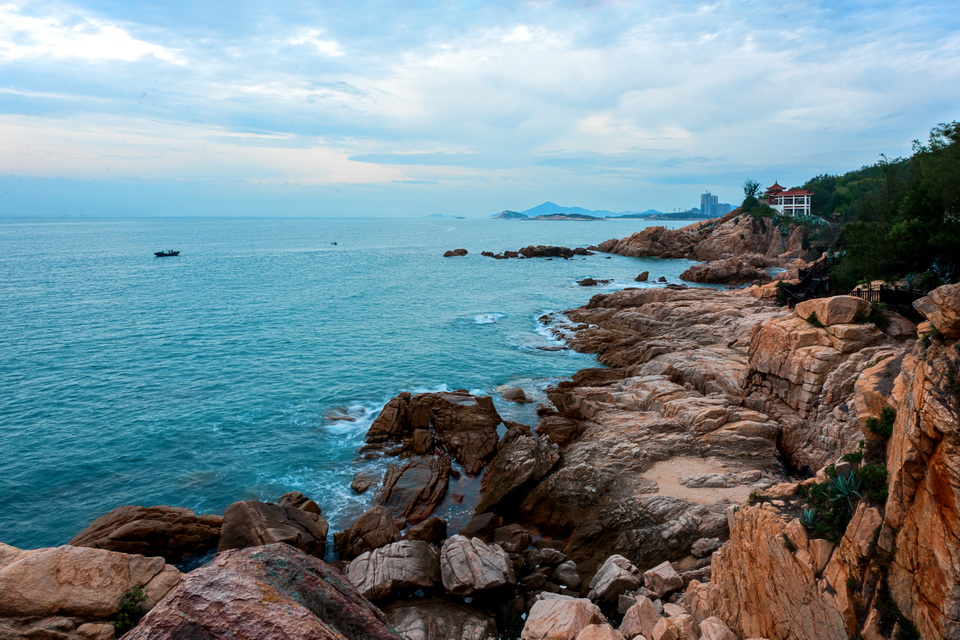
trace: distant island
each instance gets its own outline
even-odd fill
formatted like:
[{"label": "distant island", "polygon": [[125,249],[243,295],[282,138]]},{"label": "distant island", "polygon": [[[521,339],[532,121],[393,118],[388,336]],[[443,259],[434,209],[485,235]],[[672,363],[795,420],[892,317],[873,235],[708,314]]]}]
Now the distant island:
[{"label": "distant island", "polygon": [[591,210],[580,207],[565,207],[548,201],[522,212],[505,210],[489,217],[497,219],[532,220],[560,220],[591,221],[615,218],[647,219],[651,220],[662,219],[671,220],[702,219],[706,217],[697,209],[679,212],[666,213],[651,209],[641,212],[628,211],[622,212],[613,212],[605,210]]}]

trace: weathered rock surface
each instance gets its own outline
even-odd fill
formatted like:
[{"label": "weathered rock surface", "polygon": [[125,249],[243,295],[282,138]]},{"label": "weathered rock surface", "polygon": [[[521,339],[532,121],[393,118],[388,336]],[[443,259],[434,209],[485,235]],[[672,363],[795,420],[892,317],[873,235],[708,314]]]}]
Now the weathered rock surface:
[{"label": "weathered rock surface", "polygon": [[559,460],[559,447],[547,438],[534,439],[528,436],[518,436],[498,451],[483,479],[484,490],[475,512],[478,514],[490,511],[501,512],[514,512],[526,489],[543,478]]},{"label": "weathered rock surface", "polygon": [[643,573],[645,586],[663,596],[683,587],[683,582],[679,575],[668,560]]},{"label": "weathered rock surface", "polygon": [[300,508],[250,500],[234,503],[228,507],[224,515],[218,547],[218,551],[254,547],[281,542],[287,543],[309,554],[320,558],[324,556],[329,525],[324,518],[311,510],[305,511]]},{"label": "weathered rock surface", "polygon": [[939,287],[926,296],[913,303],[914,308],[922,314],[948,339],[960,338],[960,283]]},{"label": "weathered rock surface", "polygon": [[181,581],[181,572],[158,557],[146,557],[93,548],[65,546],[32,550],[22,550],[0,543],[0,637],[76,639],[87,637],[100,637],[108,629],[111,637],[113,630],[109,620],[116,613],[122,596],[134,587],[142,587],[149,597],[142,605],[145,610],[151,608]]},{"label": "weathered rock surface", "polygon": [[588,597],[591,601],[615,602],[619,596],[627,591],[633,590],[642,585],[642,576],[640,572],[629,560],[619,555],[613,555],[604,562],[589,583],[590,590]]},{"label": "weathered rock surface", "polygon": [[440,563],[443,586],[447,592],[456,595],[468,595],[485,590],[512,584],[516,581],[514,570],[509,555],[497,545],[490,545],[477,538],[469,538],[459,535],[455,535],[445,541],[441,550]]},{"label": "weathered rock surface", "polygon": [[724,283],[729,284],[752,283],[764,283],[772,280],[771,276],[764,270],[751,265],[738,257],[733,256],[719,260],[715,260],[700,264],[694,265],[689,268],[679,276],[683,280],[701,283]]},{"label": "weathered rock surface", "polygon": [[494,619],[475,608],[470,606],[438,598],[425,598],[389,603],[382,608],[387,618],[389,624],[404,640],[497,640],[499,636]]},{"label": "weathered rock surface", "polygon": [[176,563],[189,556],[200,556],[217,547],[223,517],[214,515],[197,515],[191,510],[181,507],[157,506],[121,506],[98,518],[72,539],[68,544],[79,547],[89,547],[139,555],[163,557],[167,562]]},{"label": "weathered rock surface", "polygon": [[606,620],[596,605],[585,599],[543,599],[534,604],[527,618],[521,636],[522,640],[575,640],[578,634],[589,625],[606,623]]},{"label": "weathered rock surface", "polygon": [[623,620],[619,629],[622,635],[627,638],[634,638],[638,635],[642,635],[647,638],[652,638],[654,628],[662,617],[661,613],[649,598],[642,597],[626,611]]},{"label": "weathered rock surface", "polygon": [[576,636],[576,640],[624,640],[623,635],[609,624],[593,624],[583,628]]},{"label": "weathered rock surface", "polygon": [[447,524],[443,519],[433,516],[421,522],[410,526],[406,530],[403,535],[403,540],[420,540],[439,546],[447,536]]},{"label": "weathered rock surface", "polygon": [[211,563],[188,574],[180,585],[146,616],[137,627],[123,637],[127,640],[145,640],[159,638],[178,638],[256,640],[303,640],[321,638],[345,638],[351,640],[399,640],[387,625],[385,616],[361,596],[348,580],[320,560],[309,556],[286,544],[272,544],[268,546],[221,552]]},{"label": "weathered rock surface", "polygon": [[466,392],[457,391],[411,395],[405,392],[390,401],[371,425],[366,437],[367,443],[402,442],[405,449],[412,448],[414,430],[432,428],[450,455],[471,475],[477,475],[495,454],[498,437],[496,428],[502,421],[489,396],[474,396]]},{"label": "weathered rock surface", "polygon": [[440,582],[440,559],[438,550],[428,543],[421,541],[399,541],[362,554],[352,561],[347,569],[346,575],[364,597],[373,600],[385,598],[400,589],[427,589]]},{"label": "weathered rock surface", "polygon": [[442,257],[460,257],[468,255],[468,251],[462,248],[458,248],[460,249],[449,250],[444,253]]},{"label": "weathered rock surface", "polygon": [[358,517],[345,531],[334,533],[334,548],[342,560],[352,560],[363,553],[379,548],[391,543],[396,542],[400,539],[400,533],[390,513],[384,506],[376,505]]},{"label": "weathered rock surface", "polygon": [[627,238],[609,240],[597,245],[600,251],[635,257],[685,258],[700,261],[712,261],[749,254],[760,255],[785,261],[800,257],[804,252],[802,248],[803,230],[797,226],[788,226],[786,235],[769,220],[742,214],[739,208],[720,218],[698,222],[679,229],[667,229],[663,227],[649,227]]},{"label": "weathered rock surface", "polygon": [[838,324],[849,324],[857,322],[859,317],[864,316],[870,312],[870,303],[863,299],[853,296],[842,295],[823,298],[813,299],[798,303],[795,308],[795,314],[804,319],[808,319],[814,316],[823,326],[830,326]]},{"label": "weathered rock surface", "polygon": [[403,517],[413,524],[427,519],[441,502],[446,492],[451,468],[449,459],[444,456],[423,456],[414,459],[403,465],[390,465],[383,482],[375,497],[376,504],[384,506],[395,517]]}]

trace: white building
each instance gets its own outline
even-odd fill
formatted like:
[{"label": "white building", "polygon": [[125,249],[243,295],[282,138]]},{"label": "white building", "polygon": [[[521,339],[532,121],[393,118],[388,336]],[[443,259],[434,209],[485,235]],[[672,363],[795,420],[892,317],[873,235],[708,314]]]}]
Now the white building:
[{"label": "white building", "polygon": [[800,189],[786,190],[776,182],[766,190],[765,197],[768,205],[783,215],[791,216],[800,215],[811,215],[811,199],[813,192]]}]

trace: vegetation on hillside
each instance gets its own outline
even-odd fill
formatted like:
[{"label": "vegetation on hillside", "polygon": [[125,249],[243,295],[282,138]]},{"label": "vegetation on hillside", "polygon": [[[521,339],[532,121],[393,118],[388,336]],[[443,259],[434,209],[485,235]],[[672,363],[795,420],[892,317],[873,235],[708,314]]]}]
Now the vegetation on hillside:
[{"label": "vegetation on hillside", "polygon": [[848,290],[862,281],[906,279],[908,283],[930,287],[955,281],[959,274],[955,264],[960,257],[960,122],[939,125],[932,130],[928,142],[914,141],[912,157],[906,159],[881,157],[879,163],[839,176],[820,175],[808,180],[802,188],[812,191],[812,212],[842,226],[842,232],[833,246],[846,252],[832,278],[840,290]]}]

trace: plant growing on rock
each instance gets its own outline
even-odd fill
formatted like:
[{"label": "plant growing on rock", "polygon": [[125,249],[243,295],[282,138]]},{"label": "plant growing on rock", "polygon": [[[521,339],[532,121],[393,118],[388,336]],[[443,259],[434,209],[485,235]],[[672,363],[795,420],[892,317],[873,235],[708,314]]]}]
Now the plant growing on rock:
[{"label": "plant growing on rock", "polygon": [[881,436],[888,439],[892,436],[893,426],[896,417],[896,413],[893,409],[885,408],[881,410],[879,418],[872,417],[867,419],[866,425],[870,432]]},{"label": "plant growing on rock", "polygon": [[123,595],[118,605],[117,612],[114,617],[113,625],[118,635],[122,635],[136,626],[145,613],[142,608],[142,603],[147,600],[148,596],[147,592],[138,586],[134,586]]},{"label": "plant growing on rock", "polygon": [[888,472],[884,465],[876,464],[866,464],[860,470],[860,478],[864,488],[871,500],[881,503],[885,503],[888,496],[887,482]]},{"label": "plant growing on rock", "polygon": [[809,323],[815,327],[819,328],[823,328],[824,326],[817,316],[815,312],[812,312],[806,319],[808,323]]},{"label": "plant growing on rock", "polygon": [[807,529],[811,531],[815,529],[818,514],[816,509],[806,508],[802,512],[800,518],[801,524]]}]

